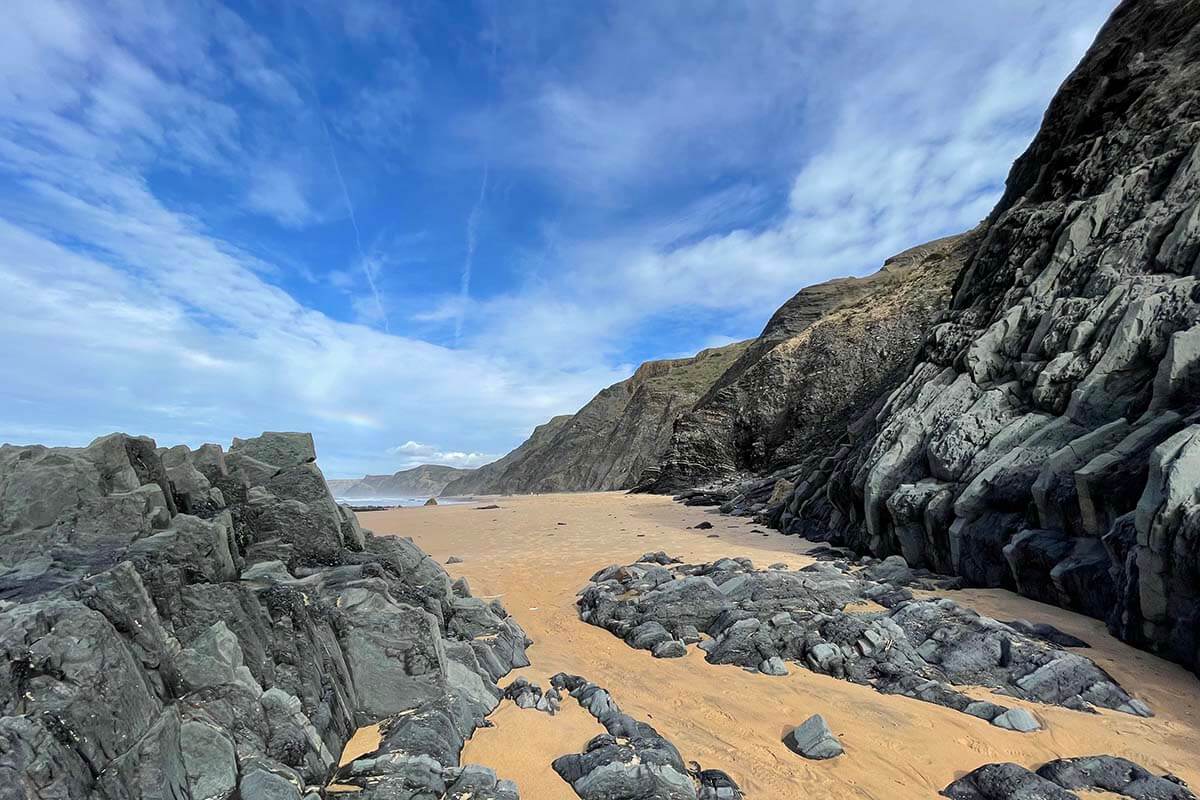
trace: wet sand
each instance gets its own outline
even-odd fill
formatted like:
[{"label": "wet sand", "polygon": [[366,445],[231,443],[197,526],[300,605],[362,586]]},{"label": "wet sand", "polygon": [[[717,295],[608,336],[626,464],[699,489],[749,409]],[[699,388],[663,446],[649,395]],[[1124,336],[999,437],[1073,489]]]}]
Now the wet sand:
[{"label": "wet sand", "polygon": [[[1088,654],[1158,715],[1147,720],[1107,710],[1096,715],[1003,699],[1010,706],[1024,705],[1043,721],[1044,731],[1026,734],[1005,731],[970,716],[908,698],[886,695],[792,665],[787,677],[769,677],[730,666],[710,666],[694,646],[684,659],[658,660],[576,617],[575,594],[595,571],[611,563],[630,563],[643,553],[660,549],[689,562],[705,562],[724,556],[749,556],[760,569],[779,561],[796,568],[812,562],[804,553],[811,545],[750,523],[651,496],[598,493],[491,498],[472,504],[361,513],[361,523],[377,532],[407,535],[442,564],[452,554],[465,560],[445,567],[452,577],[466,576],[476,596],[499,597],[536,643],[527,652],[533,664],[501,681],[502,686],[520,674],[546,688],[550,676],[560,671],[579,674],[609,689],[625,712],[650,722],[690,760],[731,773],[750,798],[929,798],[961,774],[990,761],[1013,761],[1033,768],[1056,757],[1101,754],[1124,756],[1159,774],[1170,771],[1200,787],[1200,680],[1182,668],[1110,638],[1101,622],[997,590],[971,590],[947,594],[993,617],[1048,622],[1093,644]],[[492,717],[494,728],[478,730],[463,752],[463,763],[484,763],[519,785],[523,800],[577,800],[574,792],[549,767],[555,756],[578,751],[602,729],[568,697],[556,718],[504,702]],[[815,712],[823,715],[846,748],[844,757],[813,763],[790,753],[780,740],[785,732]],[[712,530],[687,529],[702,521],[711,521]],[[500,509],[476,510],[494,502]]]}]

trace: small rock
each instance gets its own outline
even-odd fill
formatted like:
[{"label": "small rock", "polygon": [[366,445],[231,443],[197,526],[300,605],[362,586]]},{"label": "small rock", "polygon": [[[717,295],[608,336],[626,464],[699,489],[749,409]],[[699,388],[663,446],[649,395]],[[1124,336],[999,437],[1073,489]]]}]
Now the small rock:
[{"label": "small rock", "polygon": [[492,504],[488,505],[478,507],[474,510],[492,510],[502,508],[498,505]]},{"label": "small rock", "polygon": [[651,652],[654,658],[676,658],[685,656],[687,652],[686,646],[682,641],[675,640],[661,642],[653,647]]},{"label": "small rock", "polygon": [[772,656],[761,663],[758,668],[761,673],[773,676],[784,676],[789,673],[782,659],[778,656]]},{"label": "small rock", "polygon": [[696,525],[694,529],[703,530],[712,529],[713,527],[712,522],[705,521]]},{"label": "small rock", "polygon": [[463,563],[463,559],[459,557],[455,556],[450,556],[445,563],[449,565],[450,564],[456,564]]},{"label": "small rock", "polygon": [[437,506],[438,504],[436,498],[430,497],[425,501],[424,506]]},{"label": "small rock", "polygon": [[783,741],[788,748],[799,755],[814,760],[823,760],[841,755],[844,751],[843,747],[832,733],[822,716],[818,714],[812,716],[785,736]]},{"label": "small rock", "polygon": [[1041,725],[1033,714],[1022,708],[1012,708],[991,720],[992,724],[998,727],[1019,732],[1030,732],[1042,729]]}]

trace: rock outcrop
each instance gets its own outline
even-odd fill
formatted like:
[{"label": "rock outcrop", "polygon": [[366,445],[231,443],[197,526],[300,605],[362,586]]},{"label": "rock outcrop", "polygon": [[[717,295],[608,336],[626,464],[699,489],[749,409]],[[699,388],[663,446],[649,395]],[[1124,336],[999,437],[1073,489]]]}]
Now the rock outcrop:
[{"label": "rock outcrop", "polygon": [[346,766],[338,780],[362,788],[361,797],[397,797],[386,788],[399,781],[421,787],[422,797],[464,796],[513,800],[516,789],[482,768],[458,766],[463,743],[500,700],[496,681],[515,666],[524,666],[527,637],[501,607],[455,591],[443,570],[407,539],[374,536],[330,496],[308,434],[273,433],[234,442],[227,454],[218,446],[160,449],[152,440],[113,433],[84,448],[0,447],[0,794],[8,798],[232,798],[270,800],[311,796],[333,776],[342,747],[359,726],[382,721],[386,734],[378,753]]},{"label": "rock outcrop", "polygon": [[741,800],[743,796],[736,782],[721,770],[703,769],[695,762],[686,767],[677,748],[649,724],[623,713],[610,693],[580,676],[558,673],[551,678],[552,691],[569,694],[605,728],[606,732],[589,740],[582,753],[564,755],[554,760],[552,766],[582,800]]},{"label": "rock outcrop", "polygon": [[1142,800],[1195,800],[1195,796],[1182,781],[1172,775],[1158,776],[1127,759],[1104,755],[1060,759],[1046,763],[1035,772],[1010,762],[987,764],[976,769],[946,787],[940,794],[954,800],[1078,800],[1079,796],[1070,790],[1109,793]]},{"label": "rock outcrop", "polygon": [[[983,616],[948,599],[916,599],[906,585],[924,581],[910,571],[857,569],[845,561],[818,562],[795,572],[780,568],[756,570],[748,558],[722,559],[711,564],[683,565],[661,553],[650,553],[635,564],[610,566],[597,572],[578,595],[581,618],[660,658],[684,655],[689,645],[698,643],[709,663],[736,665],[770,675],[785,675],[787,663],[856,683],[955,709],[1010,731],[1029,732],[1042,726],[1028,710],[972,698],[956,686],[985,687],[1006,696],[1085,711],[1101,707],[1139,716],[1151,716],[1151,709],[1130,695],[1089,658],[1056,647],[1043,633],[1034,634]],[[863,604],[877,604],[879,611],[860,610]]]},{"label": "rock outcrop", "polygon": [[[829,361],[829,350],[815,341],[821,320],[803,329],[790,364],[749,381],[762,362],[731,384],[719,386],[677,424],[673,445],[650,488],[667,491],[718,481],[684,497],[760,518],[784,531],[849,546],[860,553],[901,554],[910,564],[960,576],[971,585],[1000,586],[1105,619],[1119,637],[1194,667],[1200,666],[1200,188],[1200,0],[1127,0],[1117,8],[1088,53],[1057,94],[1032,145],[1014,164],[1000,203],[975,233],[942,246],[956,274],[952,297],[926,331],[911,325],[913,365],[875,382],[859,401],[835,408],[802,398],[816,413],[759,414],[757,405],[778,410],[794,386],[800,398],[818,397],[836,382],[814,366]],[[731,395],[725,411],[712,410],[722,393]],[[829,332],[844,330],[857,342],[857,330],[847,322]],[[853,311],[870,313],[861,299]],[[762,477],[738,479],[748,469]],[[847,394],[863,385],[857,376]]]},{"label": "rock outcrop", "polygon": [[449,484],[443,491],[444,495],[506,494],[627,489],[634,485],[644,470],[657,464],[668,444],[675,419],[694,404],[745,348],[745,342],[705,350],[690,358],[645,362],[632,377],[604,389],[575,415],[555,418],[536,429],[530,439],[503,458]]},{"label": "rock outcrop", "polygon": [[331,479],[327,481],[332,492],[337,498],[352,499],[431,497],[441,495],[447,484],[471,474],[473,470],[440,465],[425,464],[388,475],[368,475],[359,479]]}]

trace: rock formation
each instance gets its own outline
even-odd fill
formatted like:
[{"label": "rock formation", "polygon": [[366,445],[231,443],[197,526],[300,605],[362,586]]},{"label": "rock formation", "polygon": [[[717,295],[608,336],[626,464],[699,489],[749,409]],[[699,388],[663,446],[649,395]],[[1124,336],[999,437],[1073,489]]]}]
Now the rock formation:
[{"label": "rock formation", "polygon": [[442,493],[446,485],[457,479],[471,474],[473,470],[440,465],[425,464],[388,475],[368,475],[360,479],[331,479],[327,481],[332,492],[337,498],[354,499],[429,497],[436,496]]},{"label": "rock formation", "polygon": [[691,768],[685,765],[677,748],[650,725],[623,713],[609,692],[579,676],[558,673],[551,678],[551,691],[567,693],[604,726],[606,733],[595,737],[586,744],[583,753],[564,755],[554,760],[552,766],[582,800],[740,800],[743,796],[737,784],[723,771],[702,769],[693,761]]},{"label": "rock formation", "polygon": [[657,467],[641,477],[650,491],[674,491],[792,464],[815,449],[835,456],[848,426],[903,381],[935,315],[946,305],[954,278],[979,240],[978,235],[966,234],[915,247],[888,260],[878,272],[863,279],[845,278],[805,288],[776,311],[763,330],[711,389],[676,422],[669,447]]},{"label": "rock formation", "polygon": [[642,471],[656,464],[667,445],[676,416],[696,402],[744,349],[744,342],[702,351],[692,358],[645,362],[632,377],[606,388],[574,415],[556,418],[536,429],[528,440],[505,457],[449,484],[442,492],[447,495],[526,493],[627,489],[634,485]]},{"label": "rock formation", "polygon": [[1013,763],[987,764],[976,769],[946,787],[941,794],[953,800],[1078,800],[1079,796],[1070,790],[1111,793],[1140,800],[1195,800],[1195,795],[1178,779],[1171,775],[1157,776],[1127,759],[1111,756],[1100,755],[1060,759],[1045,764],[1035,772]]},{"label": "rock formation", "polygon": [[[972,235],[928,246],[956,276],[951,297],[927,329],[918,324],[936,311],[925,306],[886,348],[918,356],[906,370],[875,360],[870,385],[848,367],[874,339],[831,311],[773,350],[732,381],[722,379],[676,426],[671,448],[647,488],[663,491],[708,484],[682,497],[762,519],[785,531],[879,555],[901,554],[910,564],[960,576],[971,585],[1010,587],[1029,596],[1106,619],[1117,636],[1194,667],[1200,666],[1200,238],[1200,0],[1127,0],[1118,7],[1088,53],[1057,94],[1033,143],[1012,167],[1004,195],[988,219]],[[879,300],[867,294],[843,312],[870,318]],[[920,249],[911,257],[917,271],[930,255]],[[844,332],[850,342],[840,350],[828,344]]]},{"label": "rock formation", "polygon": [[362,789],[361,798],[399,797],[388,786],[422,787],[422,797],[463,796],[515,800],[515,788],[483,769],[457,763],[464,742],[500,700],[496,681],[515,666],[525,666],[526,635],[501,607],[454,590],[442,569],[406,539],[375,536],[359,527],[353,514],[335,503],[315,462],[313,442],[307,434],[273,433],[234,442],[227,454],[217,446],[160,448],[150,439],[113,434],[82,448],[0,446],[0,796],[40,798],[229,798],[273,800],[311,796],[333,776],[342,747],[360,725],[382,722],[386,734],[376,754],[346,766],[337,779]]},{"label": "rock formation", "polygon": [[[748,558],[722,559],[711,564],[685,565],[660,553],[650,553],[633,565],[612,565],[596,573],[578,597],[581,618],[660,658],[684,656],[687,646],[698,643],[709,663],[736,665],[771,675],[786,674],[785,662],[877,689],[952,708],[1009,730],[1027,732],[1042,727],[1028,710],[974,699],[955,686],[988,687],[998,694],[1085,711],[1100,707],[1140,716],[1151,716],[1151,709],[1125,692],[1114,679],[1086,657],[1061,649],[1046,638],[983,616],[946,598],[917,600],[904,584],[921,580],[909,571],[855,569],[846,561],[818,562],[798,571],[780,569],[756,570]],[[874,602],[882,609],[874,612],[849,608]]]}]

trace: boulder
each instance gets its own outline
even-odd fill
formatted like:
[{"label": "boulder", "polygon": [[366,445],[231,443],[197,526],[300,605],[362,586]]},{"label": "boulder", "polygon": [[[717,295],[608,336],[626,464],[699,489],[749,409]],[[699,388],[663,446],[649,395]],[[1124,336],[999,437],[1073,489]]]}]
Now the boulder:
[{"label": "boulder", "polygon": [[822,716],[818,714],[810,717],[800,725],[790,731],[783,739],[784,743],[792,752],[812,760],[823,760],[833,758],[843,754],[844,750],[841,744],[833,734]]}]

